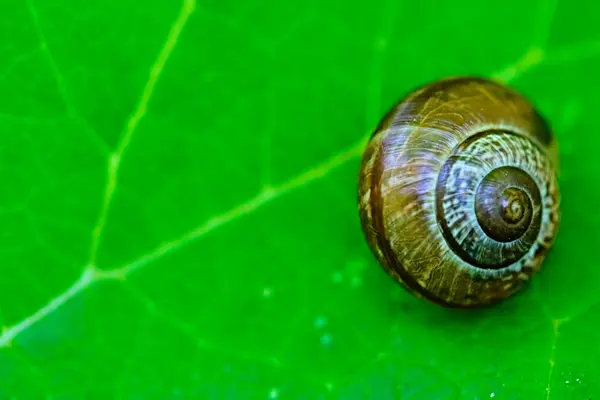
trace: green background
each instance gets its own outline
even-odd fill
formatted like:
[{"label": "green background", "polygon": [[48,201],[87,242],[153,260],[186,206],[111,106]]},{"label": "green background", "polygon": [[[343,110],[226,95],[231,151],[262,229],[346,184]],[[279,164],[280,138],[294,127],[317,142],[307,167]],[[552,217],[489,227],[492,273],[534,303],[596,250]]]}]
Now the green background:
[{"label": "green background", "polygon": [[[599,230],[598,89],[600,62],[600,14],[592,2],[567,1],[437,2],[374,0],[359,2],[309,0],[304,2],[211,0],[147,1],[3,0],[0,4],[0,319],[0,399],[163,398],[284,399],[288,398],[513,399],[586,399],[600,396]],[[384,273],[368,250],[359,227],[356,202],[356,180],[363,140],[391,105],[410,90],[433,79],[472,73],[504,80],[528,95],[553,125],[560,144],[563,215],[560,234],[542,272],[522,294],[490,310],[461,312],[442,309],[408,295]]]}]

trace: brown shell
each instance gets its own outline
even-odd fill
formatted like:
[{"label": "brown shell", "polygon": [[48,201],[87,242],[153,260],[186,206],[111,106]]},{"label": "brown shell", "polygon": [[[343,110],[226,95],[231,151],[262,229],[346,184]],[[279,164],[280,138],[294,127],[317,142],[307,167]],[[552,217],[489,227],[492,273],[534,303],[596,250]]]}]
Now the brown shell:
[{"label": "brown shell", "polygon": [[[437,81],[420,88],[403,99],[385,115],[373,134],[364,152],[359,174],[358,197],[361,226],[370,248],[387,272],[412,292],[437,304],[452,307],[477,307],[494,304],[514,294],[540,267],[555,238],[559,222],[559,194],[556,176],[558,165],[557,145],[550,127],[525,97],[505,85],[481,78],[460,77]],[[522,168],[539,187],[539,194],[533,208],[539,214],[537,230],[529,233],[531,244],[516,243],[500,244],[488,238],[472,241],[468,250],[481,257],[493,257],[494,252],[511,246],[524,253],[517,260],[501,267],[488,267],[465,261],[458,246],[464,246],[470,234],[481,234],[468,207],[454,210],[459,198],[469,205],[469,193],[460,193],[460,187],[452,187],[453,181],[478,173],[477,165],[493,169],[501,167],[508,163],[516,168]],[[448,215],[453,219],[449,222],[445,220]]]}]

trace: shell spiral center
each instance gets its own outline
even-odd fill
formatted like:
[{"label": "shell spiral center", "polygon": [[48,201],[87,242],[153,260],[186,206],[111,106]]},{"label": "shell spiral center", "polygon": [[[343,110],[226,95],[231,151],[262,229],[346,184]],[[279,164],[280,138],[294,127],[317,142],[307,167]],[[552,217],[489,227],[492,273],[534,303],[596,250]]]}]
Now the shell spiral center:
[{"label": "shell spiral center", "polygon": [[518,262],[535,245],[541,230],[544,211],[544,200],[547,196],[546,170],[550,167],[540,149],[531,141],[519,135],[510,132],[490,130],[471,136],[457,147],[443,165],[437,182],[436,195],[437,220],[445,239],[454,253],[475,268],[488,269],[501,269]]}]

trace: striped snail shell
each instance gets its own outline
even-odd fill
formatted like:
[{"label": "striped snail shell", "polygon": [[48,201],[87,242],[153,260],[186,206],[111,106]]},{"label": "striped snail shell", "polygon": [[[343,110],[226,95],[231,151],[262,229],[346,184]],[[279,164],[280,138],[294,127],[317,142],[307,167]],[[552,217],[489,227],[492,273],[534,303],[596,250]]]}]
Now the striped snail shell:
[{"label": "striped snail shell", "polygon": [[558,159],[557,144],[550,127],[525,97],[507,86],[487,79],[472,77],[458,77],[437,81],[419,88],[400,101],[386,114],[371,137],[364,152],[359,173],[358,198],[361,227],[371,250],[387,272],[406,288],[418,296],[447,307],[477,308],[494,304],[516,293],[540,268],[555,239],[559,222]]}]

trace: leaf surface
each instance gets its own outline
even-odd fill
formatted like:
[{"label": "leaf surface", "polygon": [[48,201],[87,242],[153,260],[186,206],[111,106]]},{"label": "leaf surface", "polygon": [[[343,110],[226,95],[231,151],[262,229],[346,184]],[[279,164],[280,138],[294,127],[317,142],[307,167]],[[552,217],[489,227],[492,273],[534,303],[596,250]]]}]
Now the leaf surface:
[{"label": "leaf surface", "polygon": [[[600,202],[597,119],[600,102],[593,84],[600,66],[599,12],[591,3],[539,1],[470,2],[421,2],[374,0],[368,3],[335,1],[275,2],[106,0],[101,2],[7,0],[0,11],[0,199],[1,228],[0,334],[0,399],[153,398],[221,398],[584,399],[600,395],[599,293],[600,271],[596,257]],[[555,246],[539,275],[523,293],[493,309],[466,313],[439,309],[404,292],[377,265],[360,232],[356,207],[356,177],[364,140],[386,111],[400,98],[415,87],[438,78],[466,73],[501,78],[529,96],[553,125],[560,144],[563,223]]]}]

